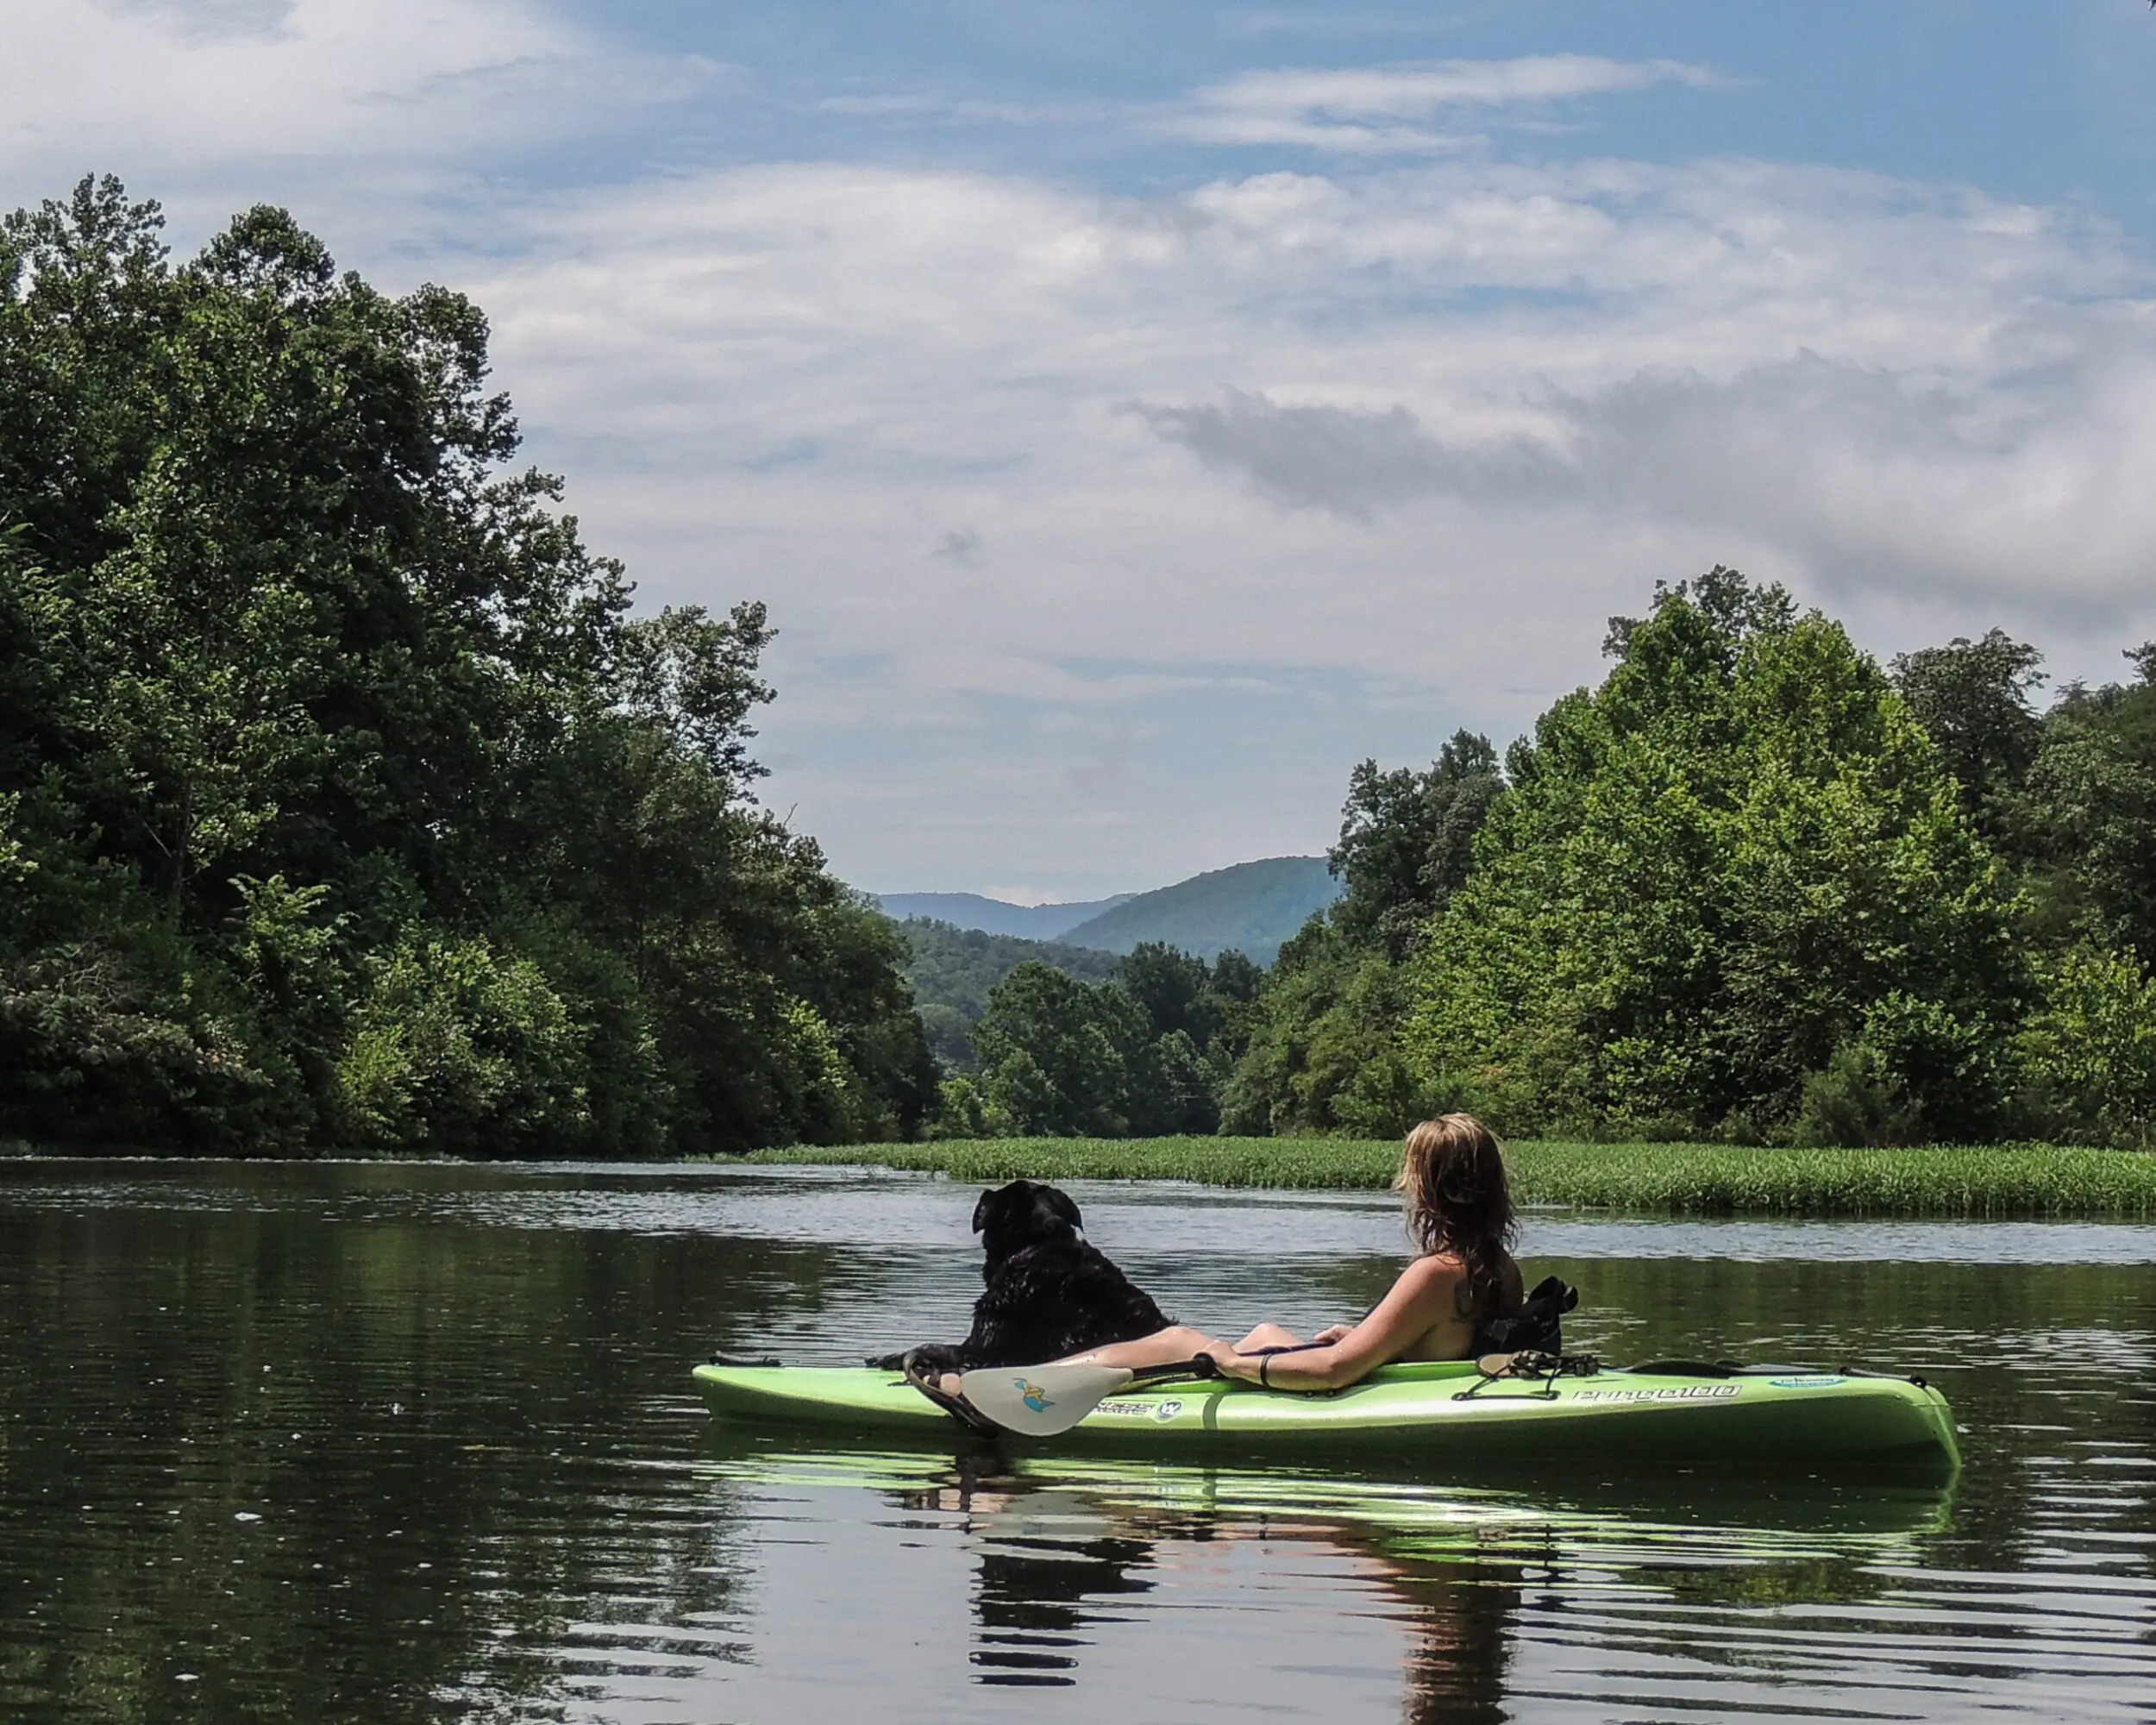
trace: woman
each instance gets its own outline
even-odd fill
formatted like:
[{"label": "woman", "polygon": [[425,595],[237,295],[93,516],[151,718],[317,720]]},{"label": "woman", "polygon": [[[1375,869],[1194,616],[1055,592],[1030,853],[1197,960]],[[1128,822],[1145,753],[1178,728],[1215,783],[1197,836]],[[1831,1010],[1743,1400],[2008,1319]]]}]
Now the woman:
[{"label": "woman", "polygon": [[1225,1374],[1276,1389],[1311,1391],[1343,1388],[1392,1360],[1455,1360],[1470,1356],[1481,1326],[1519,1311],[1524,1298],[1521,1275],[1509,1251],[1516,1227],[1501,1148],[1490,1131],[1470,1114],[1453,1113],[1420,1125],[1407,1135],[1395,1189],[1404,1194],[1408,1229],[1422,1250],[1382,1299],[1358,1324],[1333,1326],[1306,1344],[1277,1324],[1261,1324],[1232,1346],[1182,1326],[1075,1357],[1087,1362],[1131,1368],[1208,1355]]}]

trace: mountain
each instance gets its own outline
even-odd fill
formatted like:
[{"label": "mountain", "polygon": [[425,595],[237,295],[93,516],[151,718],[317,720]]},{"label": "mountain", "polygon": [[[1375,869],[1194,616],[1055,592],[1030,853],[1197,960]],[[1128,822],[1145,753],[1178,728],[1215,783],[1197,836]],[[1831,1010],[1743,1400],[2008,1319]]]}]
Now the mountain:
[{"label": "mountain", "polygon": [[1204,873],[1169,887],[1136,895],[1063,931],[1060,938],[1065,944],[1126,954],[1141,942],[1161,941],[1210,960],[1227,950],[1238,950],[1263,966],[1272,963],[1282,944],[1299,931],[1310,916],[1331,905],[1342,890],[1322,857],[1280,857],[1252,862]]},{"label": "mountain", "polygon": [[1093,983],[1117,975],[1121,959],[1106,951],[960,928],[940,921],[909,918],[899,925],[912,957],[905,969],[933,1048],[947,1065],[966,1071],[975,1067],[969,1032],[983,1014],[989,991],[1021,963],[1037,961]]},{"label": "mountain", "polygon": [[886,914],[896,919],[924,919],[960,928],[1035,940],[1056,940],[1069,929],[1128,900],[1131,894],[1118,894],[1097,901],[1025,906],[968,893],[916,893],[879,895],[879,904]]}]

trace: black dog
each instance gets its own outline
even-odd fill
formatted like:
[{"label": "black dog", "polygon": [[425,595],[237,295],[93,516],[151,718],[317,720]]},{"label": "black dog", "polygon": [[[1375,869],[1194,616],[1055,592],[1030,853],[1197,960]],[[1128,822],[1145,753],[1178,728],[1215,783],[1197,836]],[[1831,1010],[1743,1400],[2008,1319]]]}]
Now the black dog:
[{"label": "black dog", "polygon": [[1102,1253],[1082,1239],[1080,1208],[1068,1195],[1050,1185],[1022,1179],[982,1193],[975,1207],[972,1228],[983,1238],[985,1290],[975,1303],[971,1333],[956,1345],[931,1344],[869,1362],[885,1369],[904,1369],[909,1358],[918,1370],[956,1372],[983,1366],[1038,1364],[1115,1342],[1133,1340],[1168,1327],[1174,1321]]}]

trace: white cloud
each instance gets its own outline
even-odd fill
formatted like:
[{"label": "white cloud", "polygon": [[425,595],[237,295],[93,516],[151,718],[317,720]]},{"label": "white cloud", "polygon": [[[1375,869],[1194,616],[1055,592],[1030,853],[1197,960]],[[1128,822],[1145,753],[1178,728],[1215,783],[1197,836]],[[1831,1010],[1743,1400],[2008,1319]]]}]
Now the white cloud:
[{"label": "white cloud", "polygon": [[530,0],[42,0],[12,9],[0,70],[0,188],[16,200],[53,194],[88,170],[119,172],[139,191],[229,208],[266,196],[306,194],[310,209],[370,216],[396,233],[425,226],[426,196],[485,176],[520,148],[558,144],[709,86],[719,70],[706,63],[630,53],[569,25]]},{"label": "white cloud", "polygon": [[103,9],[123,19],[131,16],[152,18],[183,35],[208,38],[275,35],[285,28],[295,9],[296,0],[103,0]]},{"label": "white cloud", "polygon": [[[1534,163],[1470,151],[1399,166],[1471,126],[1595,95],[1708,78],[1696,66],[1575,58],[1254,75],[1213,86],[1178,110],[1187,135],[1322,143],[1336,172],[1253,173],[1148,196],[1106,196],[1021,175],[822,162],[679,172],[540,198],[517,190],[503,163],[624,123],[724,74],[698,63],[644,61],[519,0],[53,0],[23,12],[0,64],[0,172],[18,198],[56,193],[86,167],[116,166],[141,193],[224,212],[260,196],[291,197],[339,254],[394,287],[429,275],[469,290],[495,321],[497,375],[599,548],[624,555],[653,599],[768,599],[777,623],[769,795],[866,885],[970,887],[1016,879],[1058,897],[1147,886],[1240,858],[1322,848],[1352,760],[1426,755],[1458,723],[1510,736],[1563,688],[1596,674],[1603,618],[1641,606],[1652,582],[1727,561],[1831,601],[1883,650],[2004,623],[2053,649],[2059,675],[2112,674],[2116,647],[2153,632],[2156,329],[2145,266],[2086,216],[1875,175],[1745,161]],[[851,101],[856,120],[956,123],[955,104]]]},{"label": "white cloud", "polygon": [[2156,460],[2156,330],[2135,266],[2099,227],[1955,189],[1735,160],[1667,169],[1614,160],[1554,167],[1478,161],[1356,177],[1263,174],[1156,198],[1102,198],[1010,177],[826,166],[754,167],[562,202],[527,216],[529,255],[472,285],[495,316],[501,373],[600,544],[625,552],[655,597],[768,596],[781,626],[774,795],[869,883],[1038,879],[1047,854],[1077,893],[1326,843],[1346,763],[1364,752],[1422,753],[1456,722],[1510,735],[1563,687],[1595,674],[1603,618],[1641,605],[1651,582],[1729,560],[1881,624],[1883,649],[2005,621],[2105,668],[2117,643],[2147,632],[2156,516],[2130,479]]},{"label": "white cloud", "polygon": [[[1769,538],[1827,588],[1964,592],[2016,600],[2041,571],[2054,603],[2111,614],[2143,599],[2156,558],[2156,489],[2143,482],[2143,465],[2156,450],[2156,329],[2130,314],[2081,329],[2073,353],[2036,373],[1945,383],[1805,355],[1713,380],[1695,371],[1645,373],[1585,396],[1546,395],[1537,404],[1549,429],[1448,443],[1429,435],[1404,405],[1380,411],[1282,404],[1231,389],[1213,401],[1133,408],[1160,435],[1288,505],[1321,507],[1356,519],[1414,499],[1442,495],[1514,511],[1576,505]],[[2051,567],[2063,545],[2075,547],[2071,574]],[[2009,325],[2000,344],[2010,348],[2022,332]]]},{"label": "white cloud", "polygon": [[1184,110],[1163,122],[1165,130],[1203,142],[1240,145],[1279,144],[1362,154],[1419,153],[1457,148],[1476,140],[1458,133],[1433,131],[1418,123],[1455,110],[1554,103],[1602,94],[1637,92],[1669,82],[1702,87],[1720,81],[1710,69],[1671,60],[1623,61],[1574,53],[1495,60],[1449,60],[1409,66],[1319,70],[1290,69],[1255,72],[1198,91]]}]

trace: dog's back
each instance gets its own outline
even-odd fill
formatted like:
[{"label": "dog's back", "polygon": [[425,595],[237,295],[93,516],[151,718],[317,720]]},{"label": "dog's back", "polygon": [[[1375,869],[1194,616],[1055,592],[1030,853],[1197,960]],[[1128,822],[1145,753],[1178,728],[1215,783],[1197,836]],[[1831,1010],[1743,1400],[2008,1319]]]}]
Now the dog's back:
[{"label": "dog's back", "polygon": [[[939,1370],[962,1370],[984,1365],[1037,1364],[1114,1342],[1133,1340],[1167,1327],[1173,1321],[1104,1254],[1082,1239],[1081,1213],[1074,1200],[1052,1185],[1021,1179],[983,1193],[975,1208],[974,1229],[983,1237],[985,1289],[975,1306],[973,1328],[965,1341],[956,1346],[931,1345],[912,1352]],[[893,1355],[876,1363],[893,1365],[905,1357]]]}]

